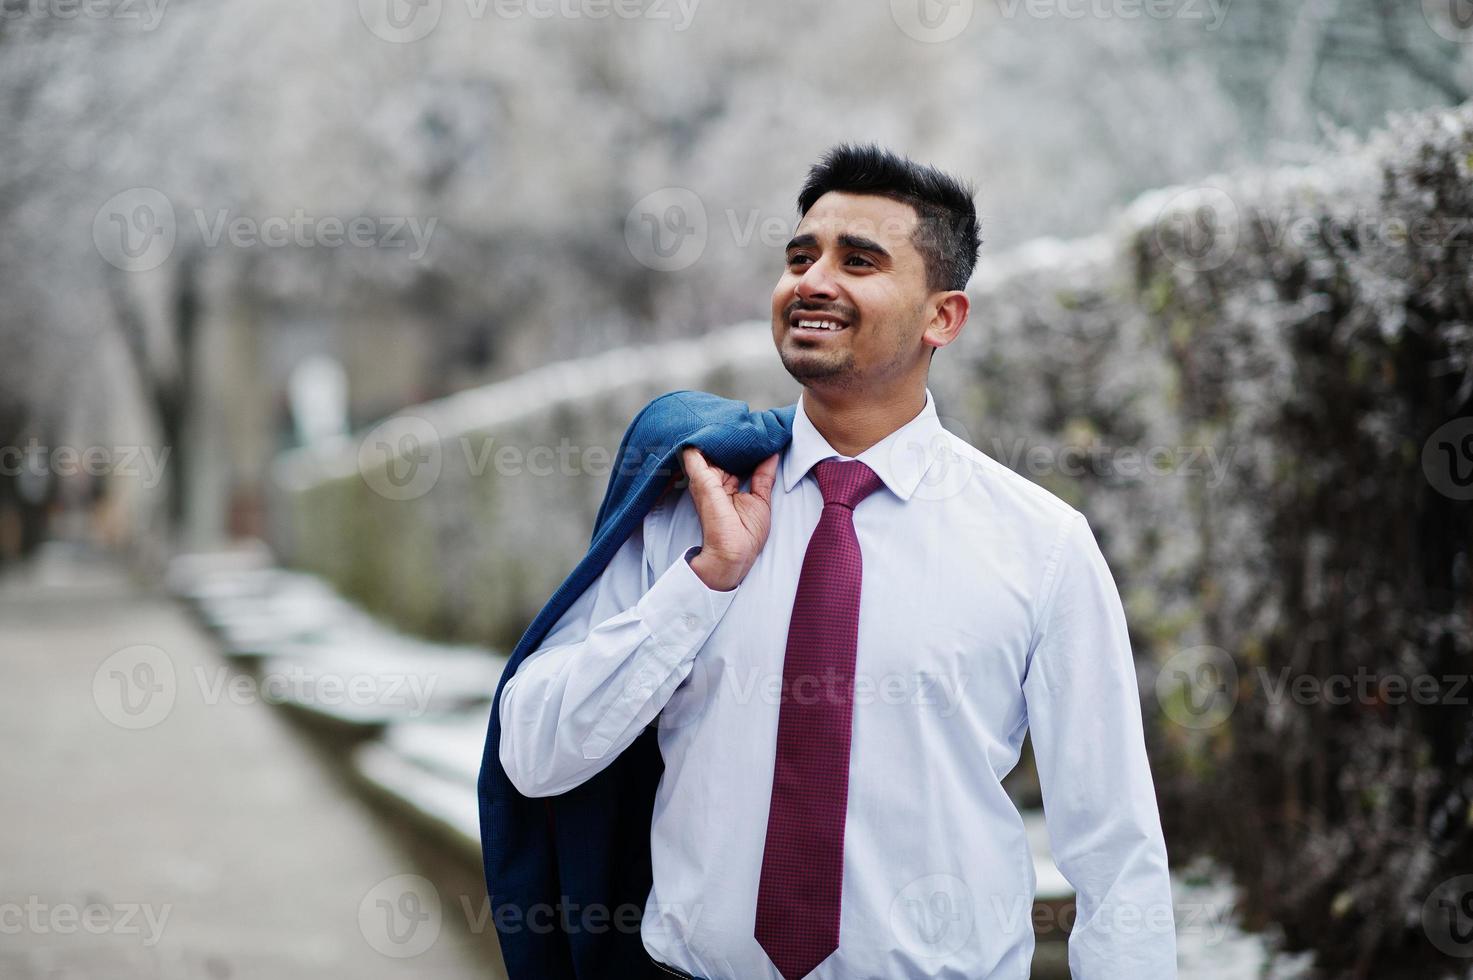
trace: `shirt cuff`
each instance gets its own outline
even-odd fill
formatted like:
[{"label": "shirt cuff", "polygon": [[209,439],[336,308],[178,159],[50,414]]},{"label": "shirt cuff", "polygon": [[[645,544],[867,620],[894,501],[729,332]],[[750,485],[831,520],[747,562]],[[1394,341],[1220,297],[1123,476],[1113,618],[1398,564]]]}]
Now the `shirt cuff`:
[{"label": "shirt cuff", "polygon": [[702,644],[728,609],[736,594],[736,589],[725,591],[711,589],[701,580],[688,561],[700,550],[700,546],[693,546],[671,565],[651,586],[637,603],[638,613],[652,634],[660,643],[680,647],[694,648]]}]

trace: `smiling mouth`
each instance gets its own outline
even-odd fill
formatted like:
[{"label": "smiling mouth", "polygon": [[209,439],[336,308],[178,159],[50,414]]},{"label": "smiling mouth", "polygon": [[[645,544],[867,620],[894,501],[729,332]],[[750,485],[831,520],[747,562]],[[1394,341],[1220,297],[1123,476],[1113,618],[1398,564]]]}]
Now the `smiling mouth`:
[{"label": "smiling mouth", "polygon": [[796,334],[832,334],[848,329],[849,325],[845,322],[831,317],[798,314],[794,314],[789,321],[790,330]]}]

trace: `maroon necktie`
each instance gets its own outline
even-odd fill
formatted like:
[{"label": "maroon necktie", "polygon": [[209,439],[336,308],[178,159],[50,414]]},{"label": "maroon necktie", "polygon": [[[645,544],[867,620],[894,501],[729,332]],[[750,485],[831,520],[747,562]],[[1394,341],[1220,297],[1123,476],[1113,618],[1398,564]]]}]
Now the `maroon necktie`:
[{"label": "maroon necktie", "polygon": [[755,936],[785,980],[802,979],[838,947],[855,663],[863,559],[853,525],[853,508],[883,484],[863,461],[830,459],[816,463],[815,474],[825,504],[804,556],[786,646],[772,793],[756,911]]}]

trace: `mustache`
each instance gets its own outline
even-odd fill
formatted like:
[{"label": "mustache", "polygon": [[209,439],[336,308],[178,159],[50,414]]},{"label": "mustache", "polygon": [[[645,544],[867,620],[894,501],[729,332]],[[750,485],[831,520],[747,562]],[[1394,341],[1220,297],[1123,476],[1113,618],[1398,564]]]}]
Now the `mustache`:
[{"label": "mustache", "polygon": [[837,304],[815,305],[799,302],[795,302],[788,305],[784,312],[784,318],[790,318],[796,313],[802,312],[813,313],[823,313],[838,317],[852,324],[857,318],[857,310]]}]

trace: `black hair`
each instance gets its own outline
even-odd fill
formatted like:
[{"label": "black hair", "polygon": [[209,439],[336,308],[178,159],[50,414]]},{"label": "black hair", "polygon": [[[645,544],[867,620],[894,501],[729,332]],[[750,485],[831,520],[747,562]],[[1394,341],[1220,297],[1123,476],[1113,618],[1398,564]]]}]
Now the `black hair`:
[{"label": "black hair", "polygon": [[973,196],[974,188],[933,167],[917,163],[873,144],[857,145],[844,143],[832,148],[811,168],[797,199],[800,220],[820,197],[832,191],[883,196],[911,205],[920,219],[912,240],[925,261],[928,288],[933,291],[964,289],[976,265],[981,242]]}]

